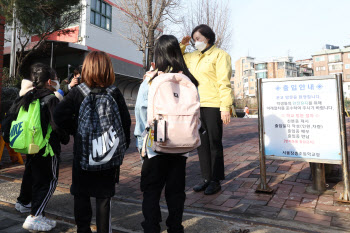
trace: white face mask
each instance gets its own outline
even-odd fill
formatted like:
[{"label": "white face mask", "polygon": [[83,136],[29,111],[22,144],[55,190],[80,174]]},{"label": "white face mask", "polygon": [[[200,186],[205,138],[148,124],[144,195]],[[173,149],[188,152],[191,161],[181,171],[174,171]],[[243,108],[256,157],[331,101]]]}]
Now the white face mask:
[{"label": "white face mask", "polygon": [[56,91],[58,91],[60,87],[59,82],[58,80],[52,80],[50,81],[56,83],[56,85],[54,86],[51,85],[52,87],[56,89]]},{"label": "white face mask", "polygon": [[195,48],[199,50],[200,52],[204,50],[207,46],[207,44],[205,42],[197,41],[195,43]]}]

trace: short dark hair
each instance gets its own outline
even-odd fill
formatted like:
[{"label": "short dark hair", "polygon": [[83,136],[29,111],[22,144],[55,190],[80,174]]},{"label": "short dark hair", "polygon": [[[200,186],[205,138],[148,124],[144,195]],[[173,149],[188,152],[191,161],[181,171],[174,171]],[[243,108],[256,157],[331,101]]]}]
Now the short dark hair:
[{"label": "short dark hair", "polygon": [[81,74],[82,70],[82,66],[78,66],[80,67],[76,67],[73,72],[75,77],[77,75],[80,74]]},{"label": "short dark hair", "polygon": [[191,34],[191,38],[193,39],[193,37],[194,33],[198,31],[200,33],[209,40],[208,43],[210,44],[214,44],[215,42],[215,34],[211,28],[207,25],[203,24],[201,24],[194,28]]}]

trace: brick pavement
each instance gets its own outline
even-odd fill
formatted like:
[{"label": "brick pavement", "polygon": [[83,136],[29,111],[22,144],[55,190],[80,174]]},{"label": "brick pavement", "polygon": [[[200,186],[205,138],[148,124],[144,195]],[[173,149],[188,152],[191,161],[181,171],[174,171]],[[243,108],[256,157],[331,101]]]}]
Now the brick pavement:
[{"label": "brick pavement", "polygon": [[[266,161],[268,185],[276,191],[272,194],[257,194],[255,190],[260,181],[258,134],[258,119],[250,119],[234,118],[230,124],[224,128],[224,137],[223,141],[226,179],[222,183],[222,191],[214,195],[206,196],[202,193],[196,193],[192,191],[193,186],[201,180],[197,153],[193,152],[188,159],[187,164],[186,190],[187,196],[185,206],[191,208],[200,208],[215,211],[222,211],[228,213],[236,213],[246,216],[254,216],[285,220],[292,220],[327,226],[336,226],[345,228],[350,230],[350,205],[336,203],[336,200],[343,188],[341,184],[336,182],[341,178],[340,166],[334,164],[331,174],[333,178],[328,184],[338,192],[331,195],[314,195],[306,193],[306,187],[312,184],[311,173],[308,163],[302,162],[271,160]],[[120,184],[116,186],[116,196],[131,199],[142,200],[142,194],[139,188],[141,164],[139,155],[134,147],[136,139],[132,139],[131,148],[129,148],[121,168]],[[71,182],[72,140],[69,145],[62,147],[62,162],[60,166],[59,185],[68,187]],[[0,174],[20,178],[23,171],[23,166],[18,166],[11,169],[0,170]],[[350,120],[346,125],[350,127]],[[162,201],[166,203],[163,195]]]}]

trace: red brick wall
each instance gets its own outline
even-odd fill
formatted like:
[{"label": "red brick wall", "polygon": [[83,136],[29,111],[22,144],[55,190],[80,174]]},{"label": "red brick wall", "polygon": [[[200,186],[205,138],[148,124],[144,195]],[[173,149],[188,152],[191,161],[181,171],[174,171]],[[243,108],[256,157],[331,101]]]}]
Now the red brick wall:
[{"label": "red brick wall", "polygon": [[1,94],[2,86],[3,68],[3,59],[4,41],[4,30],[5,18],[1,16],[0,17],[0,112],[1,110]]}]

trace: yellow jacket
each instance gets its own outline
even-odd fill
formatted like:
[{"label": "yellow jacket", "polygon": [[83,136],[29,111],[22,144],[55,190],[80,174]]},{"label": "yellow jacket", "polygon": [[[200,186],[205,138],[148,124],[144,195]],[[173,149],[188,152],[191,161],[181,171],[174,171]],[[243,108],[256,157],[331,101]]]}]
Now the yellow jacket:
[{"label": "yellow jacket", "polygon": [[231,59],[230,55],[221,49],[218,48],[214,45],[203,54],[197,50],[191,53],[184,53],[186,46],[180,43],[180,47],[184,57],[187,66],[192,75],[196,78],[199,83],[198,87],[201,107],[219,107],[221,111],[230,111],[233,102],[233,98],[230,80],[232,74]]}]

